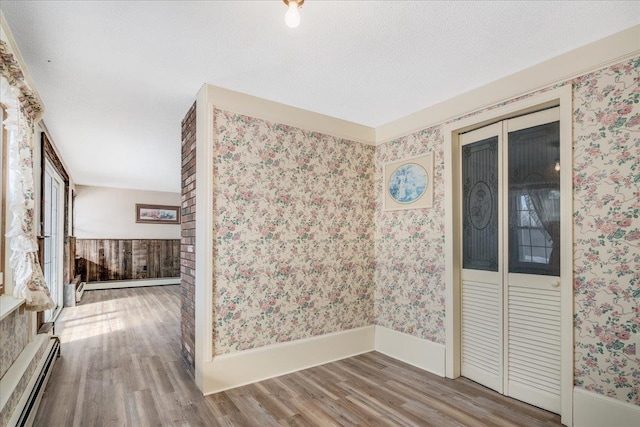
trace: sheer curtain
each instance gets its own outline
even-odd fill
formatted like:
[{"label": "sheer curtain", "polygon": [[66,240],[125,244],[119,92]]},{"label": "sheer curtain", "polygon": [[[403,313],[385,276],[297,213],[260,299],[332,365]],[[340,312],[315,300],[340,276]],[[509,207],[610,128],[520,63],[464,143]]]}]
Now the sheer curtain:
[{"label": "sheer curtain", "polygon": [[35,214],[35,202],[33,168],[33,139],[34,125],[42,109],[40,104],[31,89],[25,84],[23,74],[13,55],[8,51],[6,43],[0,40],[0,71],[1,97],[7,111],[7,118],[4,123],[8,133],[9,153],[9,201],[12,218],[10,230],[6,235],[10,240],[11,255],[10,262],[14,279],[14,298],[26,299],[26,308],[31,311],[40,311],[55,308],[38,261],[38,246],[36,238],[34,222]]},{"label": "sheer curtain", "polygon": [[559,276],[560,260],[560,220],[559,215],[560,207],[559,188],[555,186],[550,187],[542,186],[534,188],[528,187],[528,202],[533,206],[529,206],[534,210],[541,225],[550,237],[552,241],[552,250],[549,259],[549,264],[551,271],[556,272]]}]

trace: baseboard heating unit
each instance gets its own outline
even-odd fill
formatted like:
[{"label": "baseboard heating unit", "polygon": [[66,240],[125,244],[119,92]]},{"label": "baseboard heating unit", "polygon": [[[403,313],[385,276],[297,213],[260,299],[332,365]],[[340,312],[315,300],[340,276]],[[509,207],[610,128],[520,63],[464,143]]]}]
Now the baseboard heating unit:
[{"label": "baseboard heating unit", "polygon": [[76,303],[81,301],[81,299],[85,289],[84,288],[86,284],[86,282],[80,282],[80,283],[76,290],[75,297]]},{"label": "baseboard heating unit", "polygon": [[39,362],[37,367],[30,380],[8,423],[9,426],[26,427],[32,426],[47,383],[56,360],[60,354],[60,341],[59,337],[49,335],[50,340],[44,353]]}]

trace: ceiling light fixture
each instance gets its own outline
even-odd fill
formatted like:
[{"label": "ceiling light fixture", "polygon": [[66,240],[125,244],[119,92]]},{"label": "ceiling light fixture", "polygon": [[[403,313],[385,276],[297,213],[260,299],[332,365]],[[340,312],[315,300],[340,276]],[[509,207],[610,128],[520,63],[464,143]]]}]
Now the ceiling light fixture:
[{"label": "ceiling light fixture", "polygon": [[304,0],[283,0],[288,7],[288,11],[285,15],[285,21],[287,25],[291,28],[296,28],[300,23],[300,14],[298,9],[302,7]]}]

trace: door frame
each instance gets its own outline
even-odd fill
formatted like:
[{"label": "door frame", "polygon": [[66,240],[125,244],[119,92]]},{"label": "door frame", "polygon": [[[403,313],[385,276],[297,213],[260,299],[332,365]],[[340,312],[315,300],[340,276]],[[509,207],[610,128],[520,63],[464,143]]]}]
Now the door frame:
[{"label": "door frame", "polygon": [[[58,281],[58,287],[55,299],[57,306],[53,309],[49,311],[52,316],[48,319],[44,319],[45,322],[53,322],[56,320],[64,306],[64,271],[65,259],[64,255],[65,225],[65,221],[64,208],[67,189],[64,180],[56,168],[49,159],[45,159],[44,163],[45,167],[42,173],[44,182],[44,175],[49,172],[53,181],[57,182],[59,186],[59,193],[56,201],[58,212],[57,224],[56,225],[58,238],[56,244],[57,252],[56,273]],[[43,209],[41,213],[41,218],[43,226],[42,231],[44,238],[44,226],[47,213]],[[41,205],[46,206],[45,197],[46,191],[43,187],[42,192],[43,201]],[[43,275],[45,260],[47,255],[43,250]],[[50,284],[46,284],[51,291]],[[51,203],[55,202],[51,199]],[[52,228],[55,225],[51,224]]]},{"label": "door frame", "polygon": [[572,139],[573,114],[572,107],[572,84],[567,84],[562,87],[531,95],[517,101],[505,104],[493,109],[485,109],[477,114],[448,124],[443,128],[444,136],[445,234],[446,340],[445,345],[446,351],[445,369],[447,378],[456,378],[460,376],[461,332],[461,297],[460,286],[462,266],[461,229],[455,225],[460,223],[460,199],[458,194],[460,182],[459,134],[483,127],[496,122],[557,106],[560,108],[560,150],[561,168],[560,172],[561,202],[560,212],[563,223],[572,225],[561,229],[561,241],[572,243],[561,245],[561,406],[561,420],[563,424],[571,426],[573,418],[573,359],[574,355],[573,322],[573,195],[572,174],[573,170]]}]

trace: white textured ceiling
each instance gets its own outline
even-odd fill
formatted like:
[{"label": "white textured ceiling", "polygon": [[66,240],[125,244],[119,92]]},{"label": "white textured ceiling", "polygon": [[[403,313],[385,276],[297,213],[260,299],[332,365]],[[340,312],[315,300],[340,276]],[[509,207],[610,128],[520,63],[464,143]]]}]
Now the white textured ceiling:
[{"label": "white textured ceiling", "polygon": [[639,23],[640,2],[552,1],[447,2],[443,1],[329,1],[307,0],[301,10],[302,22],[296,30],[284,26],[285,5],[280,1],[113,1],[2,1],[1,7],[45,105],[45,122],[77,184],[171,191],[180,191],[180,122],[204,82],[373,127],[384,124]]}]

